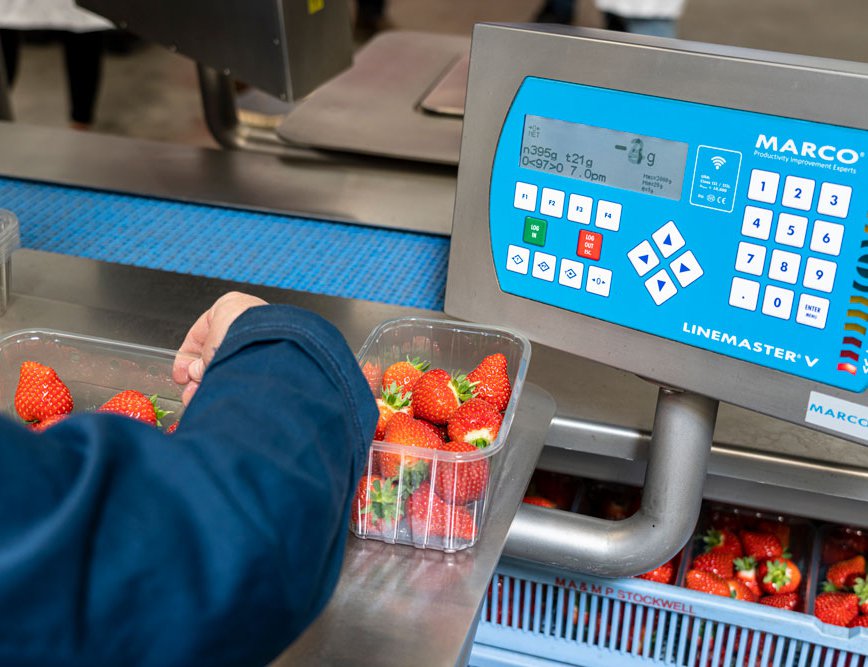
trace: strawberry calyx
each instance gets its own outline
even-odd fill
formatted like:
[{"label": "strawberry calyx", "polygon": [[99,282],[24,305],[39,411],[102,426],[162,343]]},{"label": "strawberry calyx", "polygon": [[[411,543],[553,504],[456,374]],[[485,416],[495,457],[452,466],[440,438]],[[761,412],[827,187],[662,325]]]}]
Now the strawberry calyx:
[{"label": "strawberry calyx", "polygon": [[737,571],[742,572],[749,572],[755,569],[757,564],[755,558],[748,556],[749,557],[736,558],[733,563]]},{"label": "strawberry calyx", "polygon": [[458,372],[452,376],[450,384],[460,404],[463,403],[474,397],[475,393],[475,388],[478,383],[469,381],[466,374]]},{"label": "strawberry calyx", "polygon": [[853,591],[859,598],[859,603],[860,605],[868,603],[868,580],[860,577],[856,579],[853,587]]},{"label": "strawberry calyx", "polygon": [[823,584],[822,589],[824,593],[830,593],[839,592],[840,590],[836,585],[831,582],[827,580]]},{"label": "strawberry calyx", "polygon": [[412,391],[403,392],[401,387],[395,382],[392,382],[388,389],[382,389],[382,400],[386,405],[396,411],[398,411],[410,405],[412,397]]},{"label": "strawberry calyx", "polygon": [[715,529],[710,529],[702,539],[706,546],[706,551],[710,551],[716,547],[722,546],[724,542],[724,537],[722,531]]},{"label": "strawberry calyx", "polygon": [[778,559],[766,562],[767,572],[763,579],[764,583],[772,585],[777,591],[786,585],[790,583],[791,578],[786,561]]},{"label": "strawberry calyx", "polygon": [[412,360],[407,354],[406,361],[418,370],[424,373],[426,371],[430,368],[430,364],[427,360],[423,360],[419,357],[414,357]]},{"label": "strawberry calyx", "polygon": [[398,502],[397,486],[394,478],[388,478],[383,480],[375,479],[368,485],[367,494],[361,500],[365,506],[359,510],[361,514],[366,514],[375,521],[398,520],[402,517],[402,509],[403,503]]},{"label": "strawberry calyx", "polygon": [[154,394],[148,397],[148,399],[154,407],[154,411],[156,419],[156,426],[160,427],[162,426],[161,419],[166,416],[173,413],[173,411],[169,411],[162,409],[157,403],[158,394]]}]

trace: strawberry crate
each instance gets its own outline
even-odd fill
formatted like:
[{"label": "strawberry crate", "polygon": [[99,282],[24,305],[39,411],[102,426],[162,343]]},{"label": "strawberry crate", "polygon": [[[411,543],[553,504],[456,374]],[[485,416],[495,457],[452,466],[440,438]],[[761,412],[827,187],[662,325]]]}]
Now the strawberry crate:
[{"label": "strawberry crate", "polygon": [[74,402],[74,413],[94,410],[120,391],[134,389],[148,395],[157,395],[160,408],[172,412],[162,419],[162,426],[168,427],[180,418],[183,408],[180,398],[182,389],[172,380],[172,368],[176,353],[173,351],[59,331],[45,329],[12,332],[0,339],[0,409],[15,419],[14,398],[22,362],[30,360],[51,366],[69,388]]},{"label": "strawberry crate", "polygon": [[661,665],[688,667],[868,667],[868,637],[851,630],[829,626],[811,616],[760,605],[746,603],[639,579],[605,579],[523,562],[503,560],[497,567],[489,594],[483,604],[469,663],[472,667],[517,666],[529,667],[558,666],[607,667]]},{"label": "strawberry crate", "polygon": [[508,330],[460,322],[415,318],[401,318],[384,322],[370,334],[357,356],[376,397],[381,393],[380,377],[393,363],[417,357],[429,361],[431,369],[440,368],[452,373],[471,371],[488,355],[503,354],[512,391],[496,437],[487,447],[470,451],[450,451],[375,440],[370,448],[367,469],[360,483],[351,512],[351,529],[357,537],[452,552],[472,547],[479,538],[488,504],[492,502],[490,482],[501,459],[497,455],[505,445],[521,394],[532,350],[526,338]]},{"label": "strawberry crate", "polygon": [[[824,524],[818,529],[813,570],[813,581],[815,585],[814,614],[830,624],[830,628],[845,634],[861,633],[868,639],[868,591],[865,584],[868,579],[866,572],[866,560],[868,556],[868,529],[836,524]],[[836,627],[853,625],[857,627]]]}]

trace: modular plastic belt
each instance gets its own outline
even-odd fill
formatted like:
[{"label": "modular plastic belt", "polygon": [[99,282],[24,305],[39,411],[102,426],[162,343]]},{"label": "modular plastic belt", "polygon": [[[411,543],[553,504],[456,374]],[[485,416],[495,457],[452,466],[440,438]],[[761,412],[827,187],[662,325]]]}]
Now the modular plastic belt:
[{"label": "modular plastic belt", "polygon": [[0,208],[10,209],[19,217],[23,247],[130,265],[349,298],[434,310],[443,309],[449,242],[446,237],[177,202],[0,178]]}]

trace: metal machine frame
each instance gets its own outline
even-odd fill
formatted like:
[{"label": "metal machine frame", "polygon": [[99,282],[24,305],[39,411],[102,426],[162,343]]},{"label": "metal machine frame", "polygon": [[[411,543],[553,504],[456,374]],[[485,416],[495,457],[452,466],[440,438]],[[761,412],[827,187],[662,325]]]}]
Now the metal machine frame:
[{"label": "metal machine frame", "polygon": [[524,78],[532,76],[770,114],[786,113],[787,117],[868,129],[860,102],[868,97],[868,67],[850,63],[585,30],[550,27],[483,24],[474,30],[453,229],[445,310],[451,316],[518,327],[533,340],[645,377],[677,390],[660,390],[641,510],[629,520],[616,523],[530,507],[519,510],[505,553],[606,576],[632,575],[649,570],[674,555],[689,538],[699,511],[718,399],[803,425],[810,390],[822,387],[824,392],[868,405],[868,398],[672,341],[501,292],[495,273],[489,235],[489,203],[492,167],[502,124]]}]

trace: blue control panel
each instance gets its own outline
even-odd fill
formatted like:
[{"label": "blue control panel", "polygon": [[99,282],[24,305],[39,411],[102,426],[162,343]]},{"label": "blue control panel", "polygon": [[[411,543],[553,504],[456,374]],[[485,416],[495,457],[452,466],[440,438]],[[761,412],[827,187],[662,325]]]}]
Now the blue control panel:
[{"label": "blue control panel", "polygon": [[503,126],[493,165],[489,210],[492,249],[499,286],[505,292],[847,390],[862,393],[868,384],[868,247],[868,131],[531,77],[520,86]]}]

